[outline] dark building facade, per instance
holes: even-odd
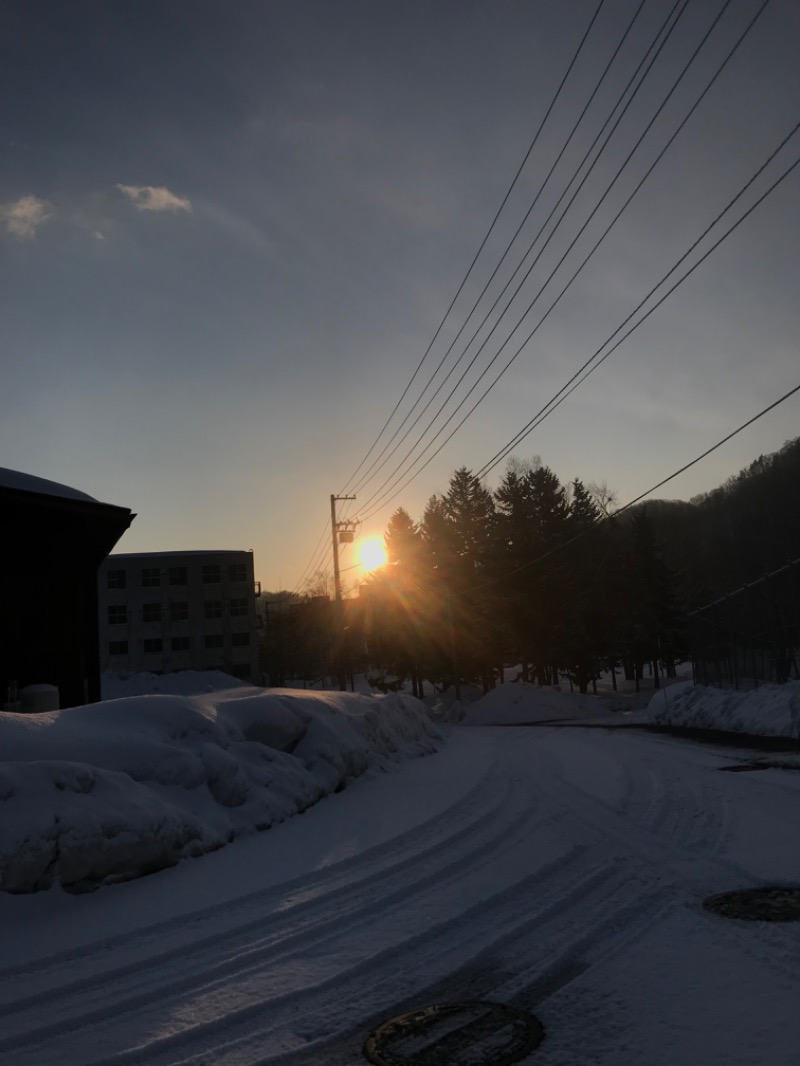
[[[247,681],[260,682],[256,601],[261,589],[254,579],[254,559],[251,551],[187,551],[110,555],[100,568],[98,583],[101,669],[126,674],[142,672],[167,673],[184,670],[220,670]]]
[[[57,686],[62,708],[100,700],[100,685],[97,579],[98,568],[136,516],[128,509],[102,503],[78,491],[46,480],[0,468],[0,511],[5,549],[0,566],[0,701],[5,704],[9,690],[32,684],[45,684]]]

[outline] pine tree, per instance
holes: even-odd
[[[679,593],[681,577],[666,564],[656,542],[652,524],[644,510],[632,515],[624,530],[623,557],[625,576],[624,594],[621,598],[624,609],[623,634],[626,676],[637,679],[641,676],[643,664],[652,663],[655,683],[658,687],[658,663],[663,660],[669,670],[675,659],[684,657],[685,613]]]
[[[533,467],[510,466],[494,497],[498,500],[500,544],[511,565],[511,574],[504,586],[509,601],[511,623],[524,681],[533,674],[543,684],[555,683],[558,675],[558,664],[564,649],[565,628],[564,563],[557,550],[569,538],[569,506],[566,493],[553,471],[539,463]]]
[[[582,693],[587,692],[589,683],[595,684],[602,668],[606,643],[607,620],[605,615],[603,587],[605,540],[601,511],[589,492],[577,477],[571,484],[569,511],[569,538],[564,548],[565,564],[564,592],[566,596],[564,645],[566,672]]]

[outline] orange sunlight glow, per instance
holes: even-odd
[[[360,541],[359,546],[359,561],[362,568],[367,572],[371,572],[379,568],[385,564],[387,560],[386,552],[382,537],[374,537]]]

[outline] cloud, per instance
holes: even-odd
[[[193,211],[190,199],[178,197],[165,187],[127,185],[118,183],[116,187],[126,196],[137,210],[158,212],[169,211]]]
[[[0,204],[0,221],[5,227],[6,231],[21,239],[31,239],[35,236],[36,228],[52,215],[52,205],[45,201],[33,195],[26,195],[16,201]]]

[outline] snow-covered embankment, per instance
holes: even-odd
[[[745,691],[722,689],[697,685],[687,682],[666,688],[653,697],[646,711],[637,716],[637,720],[645,721],[657,725],[710,730],[764,736],[800,738],[800,681],[790,681],[784,684],[767,684]]]
[[[421,702],[404,695],[373,697],[344,693],[234,688],[200,695],[143,695],[37,715],[0,713],[0,887],[10,892],[31,892],[58,884],[76,890],[138,876],[220,847],[240,835],[264,829],[303,810],[371,768],[434,751],[440,738]]]

